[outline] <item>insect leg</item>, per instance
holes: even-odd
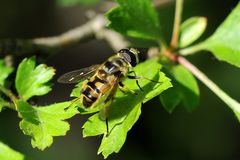
[[[105,103],[103,107],[100,111],[99,113],[100,119],[105,121],[106,125],[106,131],[107,129],[106,136],[110,135],[109,134],[109,130],[108,119],[109,106],[111,103],[113,99],[114,98],[110,98],[106,99],[103,103]]]
[[[138,95],[138,93],[131,89],[127,87],[121,82],[118,83],[119,88],[123,93],[127,92],[131,92],[133,94]]]
[[[139,84],[139,82],[136,78],[136,83],[140,90],[143,92],[143,90]],[[136,75],[135,71],[130,71],[129,74],[132,73],[134,73],[134,77],[136,77]],[[131,75],[128,75],[128,79],[129,77]],[[134,78],[129,78],[132,79]]]
[[[145,77],[139,76],[134,76],[128,75],[127,77],[130,79],[135,79],[135,80],[139,79],[143,79],[148,80],[155,83],[161,83],[163,82],[156,81]]]
[[[107,120],[105,120],[107,132],[106,137],[108,137],[109,133],[109,127],[108,122],[108,118],[105,119]]]
[[[101,109],[99,115],[100,115],[100,119],[105,120],[106,124],[106,127],[107,131],[106,136],[108,136],[110,132],[109,131],[109,125],[108,121],[109,123],[108,119],[109,120],[108,118],[109,114],[108,116],[109,111],[109,107],[112,102],[114,98],[114,95],[116,91],[117,87],[112,87],[114,88],[109,94],[105,101],[103,102],[104,104],[103,108]],[[117,82],[116,85],[118,84]]]

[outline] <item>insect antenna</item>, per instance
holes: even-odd
[[[147,78],[146,77],[138,76],[136,75],[135,71],[131,71],[128,73],[134,73],[134,76],[129,75],[127,76],[129,79],[133,79],[136,80],[136,83],[140,90],[143,91],[144,91],[139,84],[139,81],[137,80],[142,79],[148,80],[155,83],[163,83],[161,82]]]

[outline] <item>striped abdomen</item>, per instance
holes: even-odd
[[[116,82],[117,83],[124,77],[125,73],[123,73],[122,68],[124,68],[124,72],[128,70],[129,69],[125,67],[126,65],[124,64],[126,64],[123,59],[117,57],[113,57],[107,61],[102,65],[99,68],[96,72],[95,75],[88,80],[86,82],[83,86],[81,93],[82,99],[82,103],[85,108],[90,108],[96,106],[94,105],[93,105],[97,100],[103,96],[108,92],[113,89],[113,86],[116,86]]]

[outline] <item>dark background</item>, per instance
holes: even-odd
[[[201,94],[199,107],[193,113],[188,113],[182,106],[178,106],[171,115],[161,107],[158,97],[143,106],[140,118],[129,133],[126,142],[121,150],[119,154],[113,154],[108,159],[126,159],[151,160],[155,159],[170,160],[203,160],[210,160],[214,159],[221,160],[236,160],[240,159],[240,126],[238,121],[231,110],[207,88],[200,81],[199,83]],[[84,24],[87,20],[85,13],[88,7],[79,5],[65,8],[56,6],[55,1],[43,0],[0,0],[0,38],[28,38],[57,35],[79,25]],[[85,116],[76,116],[70,120],[71,126],[71,130],[63,137],[55,137],[53,145],[43,152],[32,148],[30,142],[30,137],[24,135],[18,126],[20,120],[17,116],[16,112],[9,110],[4,110],[0,115],[0,140],[16,150],[26,155],[29,159],[36,160],[62,160],[66,159],[77,160],[89,160],[102,159],[102,156],[97,156],[97,150],[100,144],[101,137],[82,138],[81,128],[87,117]],[[111,48],[103,41],[92,40],[67,49],[63,50],[55,55],[48,57],[46,63],[51,66],[57,69],[57,77],[62,74],[69,71],[102,62],[114,53]],[[240,100],[239,88],[240,70],[237,68],[225,63],[217,61],[210,53],[203,53],[188,58],[210,77],[215,82],[234,98]],[[234,0],[185,0],[183,19],[193,16],[206,16],[208,19],[208,28],[202,39],[210,35],[232,10],[238,1]],[[55,77],[53,91],[47,95],[37,99],[37,103],[42,105],[67,100],[70,92],[73,86],[58,84]],[[174,13],[174,5],[170,5],[159,10],[162,26],[166,37],[170,38]]]

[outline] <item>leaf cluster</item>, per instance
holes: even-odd
[[[16,70],[15,84],[10,86],[7,79],[14,69],[6,65],[3,60],[0,60],[0,112],[5,108],[9,108],[17,111],[21,120],[19,125],[24,134],[31,137],[32,146],[42,150],[51,145],[55,136],[64,136],[70,128],[69,124],[66,120],[78,114],[92,114],[83,126],[83,136],[85,137],[102,135],[102,140],[97,154],[102,153],[105,159],[114,152],[118,153],[126,140],[127,134],[136,122],[141,114],[141,108],[143,104],[155,97],[158,97],[164,108],[171,113],[181,103],[188,111],[192,111],[198,106],[200,93],[197,81],[191,72],[181,65],[171,62],[164,54],[166,50],[182,55],[192,54],[204,50],[208,50],[220,60],[225,61],[235,66],[240,67],[240,50],[239,46],[240,40],[240,3],[236,7],[223,23],[219,26],[212,36],[199,43],[196,42],[204,32],[207,25],[207,21],[205,17],[192,17],[183,22],[180,27],[180,36],[178,40],[178,45],[174,48],[169,47],[165,42],[164,38],[161,33],[161,22],[151,0],[116,0],[118,6],[110,10],[106,15],[109,20],[108,27],[126,36],[147,41],[151,40],[157,43],[160,50],[158,59],[150,59],[143,62],[132,69],[136,74],[158,82],[154,83],[146,79],[140,79],[139,84],[144,91],[141,91],[134,80],[126,78],[123,82],[125,86],[137,93],[137,95],[130,93],[124,93],[118,89],[111,104],[108,109],[109,136],[107,133],[106,122],[100,119],[101,116],[100,107],[88,110],[79,104],[72,101],[61,102],[44,106],[38,106],[30,103],[31,97],[44,95],[50,92],[52,88],[50,81],[53,77],[55,73],[54,69],[43,64],[36,65],[35,57],[26,58],[21,62]],[[24,159],[24,156],[8,147],[0,142],[0,159],[12,160],[12,157],[2,153],[8,153],[20,160]],[[232,99],[224,93],[215,93],[227,103],[240,120],[240,107],[239,103]],[[83,82],[81,82],[72,90],[71,97],[79,97]],[[65,5],[70,5],[86,1],[85,0],[58,0],[58,3]],[[92,0],[87,2],[95,2],[98,0]],[[16,89],[16,93],[12,92]]]
[[[1,79],[0,89],[6,96],[0,96],[0,108],[7,107],[16,110],[21,120],[19,125],[24,134],[28,135],[32,137],[32,146],[38,148],[42,150],[51,145],[53,141],[53,136],[63,136],[70,129],[70,125],[66,122],[64,120],[68,119],[75,115],[78,112],[75,110],[71,110],[65,111],[64,109],[70,105],[70,102],[63,102],[45,106],[36,106],[29,103],[30,99],[35,96],[39,96],[47,94],[51,89],[51,83],[49,82],[53,77],[56,71],[51,67],[49,67],[44,64],[36,65],[35,57],[25,58],[19,65],[16,72],[15,85],[17,91],[16,95],[9,89],[5,85],[7,78],[14,69],[5,65],[3,60],[0,61],[0,70],[2,74]],[[9,96],[10,99],[5,98]]]

